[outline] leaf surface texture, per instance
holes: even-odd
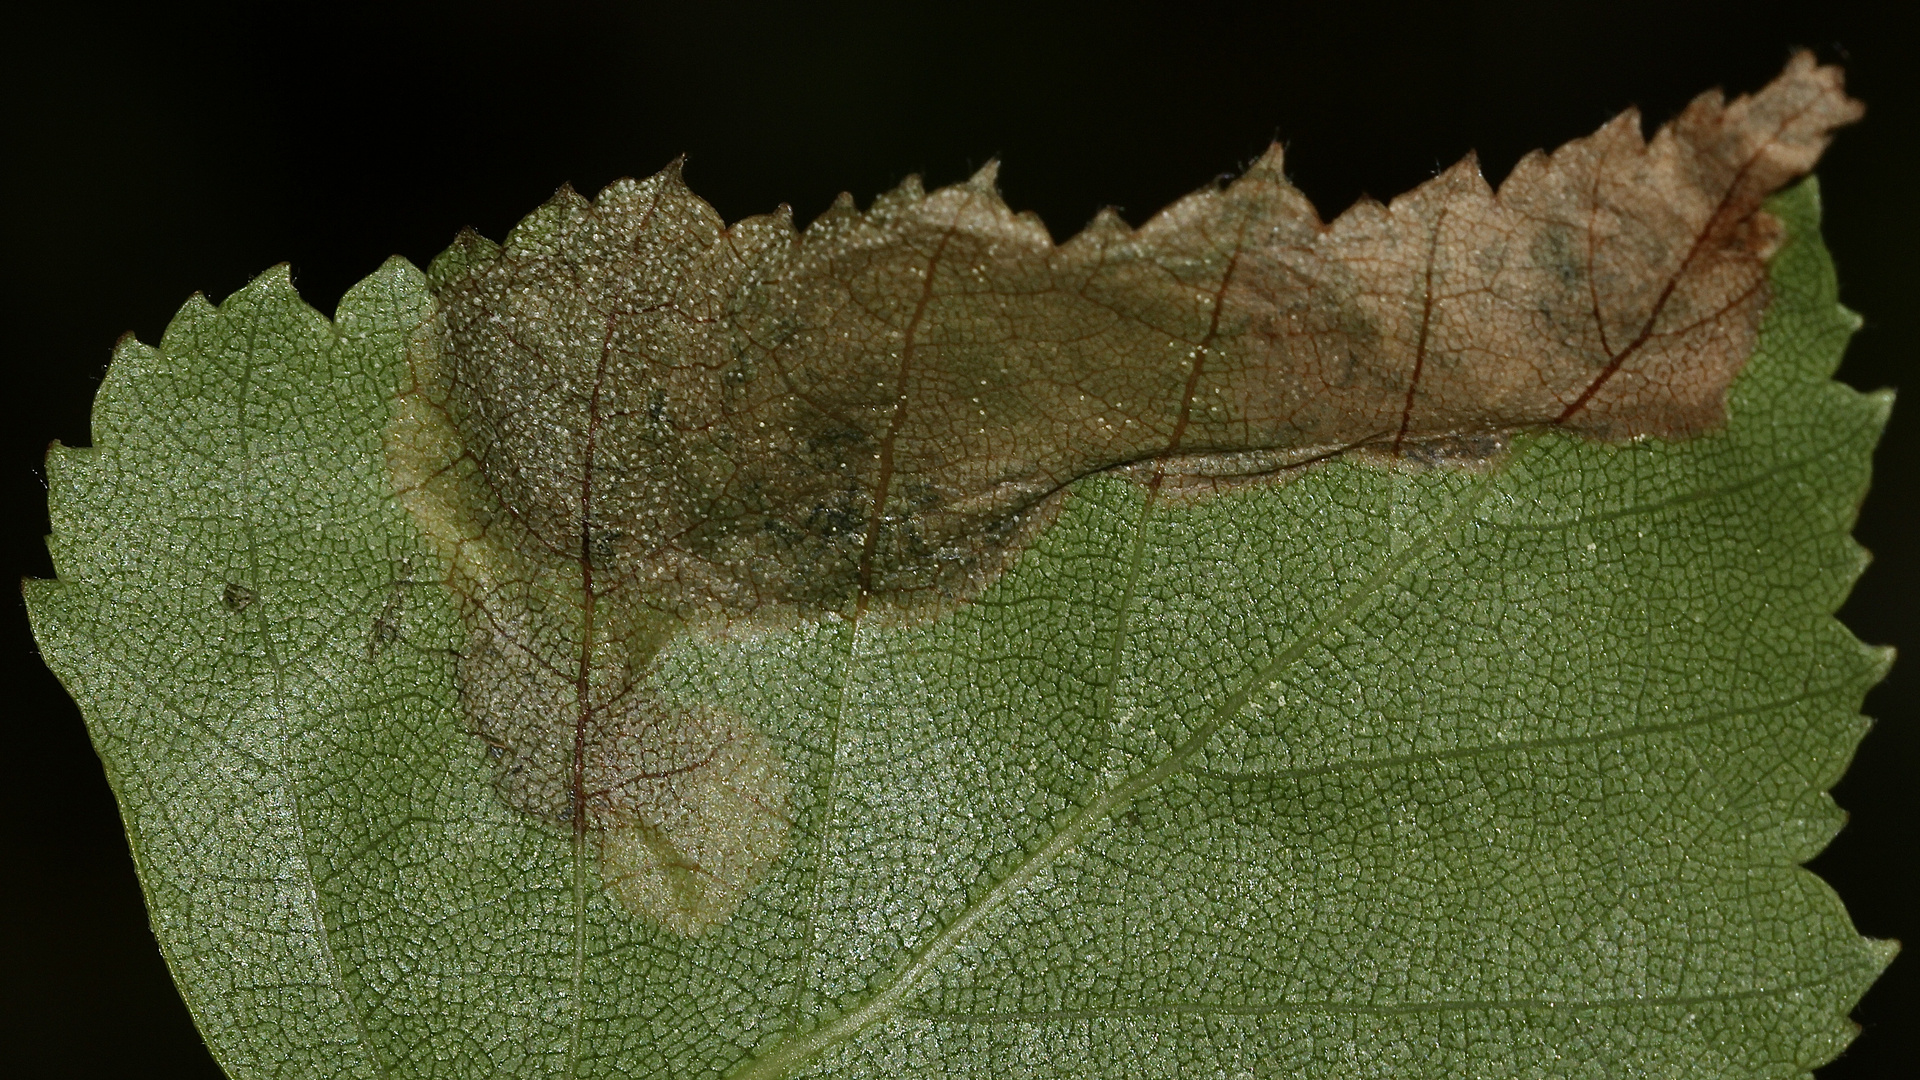
[[[1886,663],[1830,617],[1862,564],[1848,533],[1888,402],[1829,380],[1855,318],[1836,305],[1811,183],[1759,202],[1805,168],[1852,107],[1801,61],[1772,89],[1727,107],[1707,98],[1644,148],[1631,120],[1519,167],[1495,198],[1469,166],[1323,227],[1266,158],[1232,186],[1195,195],[1134,232],[1109,218],[1058,248],[976,182],[837,210],[797,236],[775,218],[722,227],[670,174],[543,208],[499,249],[468,237],[425,276],[396,259],[350,293],[329,323],[273,271],[217,307],[190,302],[157,348],[124,341],[96,407],[96,446],[50,456],[56,581],[28,587],[42,648],[81,702],[122,804],[161,943],[216,1055],[235,1076],[1106,1076],[1799,1075],[1845,1046],[1848,1010],[1889,957],[1803,868],[1841,822],[1827,795],[1863,729],[1857,706]],[[1715,200],[1666,199],[1679,225],[1634,212],[1576,259],[1547,208],[1625,206],[1655,175],[1718,186]],[[1625,159],[1622,194],[1566,203],[1570,181]],[[1696,147],[1734,147],[1756,166],[1713,174]],[[1585,291],[1587,330],[1543,305]],[[1335,304],[1286,299],[1301,280]],[[1347,382],[1308,365],[1340,356]]]

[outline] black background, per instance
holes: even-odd
[[[1908,383],[1920,346],[1920,275],[1916,271],[1920,40],[1858,4],[1512,3],[1057,7],[944,2],[779,8],[557,2],[234,11],[164,3],[136,16],[53,2],[0,23],[1,254],[5,549],[10,574],[48,576],[41,455],[50,440],[87,444],[89,400],[121,331],[155,342],[173,310],[194,290],[219,298],[283,259],[308,301],[329,312],[345,288],[397,251],[421,266],[465,224],[496,238],[565,180],[590,193],[620,175],[650,173],[684,151],[689,182],[730,220],[788,202],[805,222],[847,188],[864,202],[911,172],[949,184],[997,155],[1008,202],[1040,213],[1061,239],[1109,203],[1134,221],[1284,139],[1293,178],[1329,217],[1364,192],[1391,197],[1474,148],[1496,182],[1522,152],[1579,136],[1631,103],[1659,122],[1704,88],[1757,89],[1798,45],[1848,65],[1850,89],[1870,104],[1866,123],[1845,132],[1820,168],[1844,301],[1867,318],[1840,374],[1861,389]],[[75,708],[36,658],[18,599],[3,601],[10,678],[0,755],[0,993],[0,1071],[33,1076],[217,1076],[155,950],[111,796]],[[1866,934],[1920,939],[1919,670],[1907,661],[1867,701],[1879,721],[1835,795],[1853,821],[1813,867],[1837,888]],[[1920,428],[1911,400],[1896,409],[1857,534],[1878,556],[1841,614],[1863,639],[1913,650],[1920,567],[1913,500]],[[1899,959],[1856,1012],[1865,1033],[1824,1078],[1912,1076],[1920,1044],[1920,956]]]

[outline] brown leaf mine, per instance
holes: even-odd
[[[1075,479],[1123,468],[1160,490],[1219,487],[1357,449],[1434,468],[1485,459],[1515,430],[1557,426],[1606,440],[1697,435],[1722,422],[1728,385],[1750,355],[1767,298],[1765,267],[1779,233],[1761,201],[1814,164],[1834,128],[1859,116],[1836,72],[1800,55],[1763,91],[1730,103],[1707,93],[1646,142],[1633,112],[1549,155],[1529,155],[1495,194],[1469,159],[1388,205],[1363,201],[1328,225],[1284,178],[1277,146],[1233,183],[1186,197],[1135,230],[1107,212],[1065,245],[999,200],[991,166],[966,183],[926,194],[913,179],[860,212],[847,197],[799,233],[783,212],[727,225],[669,169],[644,181],[617,181],[592,203],[565,189],[497,246],[468,232],[431,269],[437,313],[415,343],[388,440],[400,498],[445,554],[470,627],[458,669],[464,709],[498,763],[500,794],[515,807],[598,840],[603,877],[627,906],[685,934],[725,920],[786,843],[786,785],[777,748],[741,716],[667,701],[648,680],[661,647],[679,633],[740,623],[768,625],[833,611],[920,616],[974,595],[1013,560]]]

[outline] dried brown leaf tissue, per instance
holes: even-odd
[[[1232,183],[1186,196],[1135,230],[1107,211],[1065,244],[999,199],[991,165],[964,183],[926,194],[914,178],[861,212],[847,196],[802,232],[784,211],[727,225],[669,169],[643,181],[617,181],[591,202],[565,189],[497,246],[469,232],[431,270],[437,313],[410,350],[411,379],[388,435],[390,464],[405,505],[447,557],[469,627],[458,670],[465,714],[496,758],[501,795],[518,808],[598,841],[604,877],[626,906],[690,935],[726,919],[786,842],[787,780],[771,743],[741,717],[666,704],[647,682],[655,655],[677,634],[822,617],[916,617],[970,598],[1012,561],[1074,480],[1122,468],[1160,495],[1259,480],[1349,451],[1442,464],[1496,456],[1510,433],[1553,425],[1609,441],[1693,436],[1722,422],[1728,386],[1751,353],[1768,295],[1766,264],[1781,232],[1761,202],[1814,165],[1834,128],[1860,116],[1837,71],[1801,54],[1763,91],[1730,102],[1706,93],[1647,141],[1633,111],[1552,153],[1527,155],[1495,193],[1470,157],[1387,205],[1362,201],[1328,224],[1285,178],[1277,145]]]

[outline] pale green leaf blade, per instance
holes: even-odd
[[[1862,731],[1858,702],[1886,663],[1830,618],[1862,563],[1848,533],[1887,403],[1828,381],[1854,319],[1836,306],[1811,184],[1774,202],[1794,238],[1774,262],[1775,302],[1723,432],[1680,444],[1527,439],[1504,466],[1479,474],[1339,461],[1279,487],[1150,508],[1138,487],[1110,478],[1084,483],[1036,547],[982,599],[930,625],[889,629],[830,620],[777,633],[678,643],[658,678],[663,691],[747,715],[780,745],[794,777],[794,843],[732,920],[694,940],[643,923],[603,895],[591,853],[499,804],[484,750],[458,716],[450,655],[463,638],[428,553],[387,493],[380,437],[406,337],[429,303],[419,275],[393,264],[348,296],[331,328],[271,274],[214,311],[190,304],[157,351],[127,345],[100,396],[97,447],[52,459],[57,582],[29,591],[48,660],[80,698],[123,805],[160,937],[214,1051],[236,1076],[686,1076],[796,1069],[847,1075],[1795,1075],[1835,1054],[1851,1034],[1845,1014],[1891,953],[1855,935],[1832,892],[1800,867],[1839,826],[1826,795]]]
[[[240,1074],[375,1076],[363,1021],[318,893],[310,806],[316,737],[359,710],[353,675],[365,646],[342,621],[383,594],[378,584],[406,545],[385,500],[377,426],[402,338],[419,321],[425,297],[419,274],[397,259],[348,294],[333,325],[298,300],[281,266],[213,309],[197,297],[181,310],[158,350],[124,339],[97,400],[94,447],[49,454],[53,553],[60,581],[28,583],[28,599],[43,653],[80,700],[120,802],[156,932],[184,995],[217,1057]]]

